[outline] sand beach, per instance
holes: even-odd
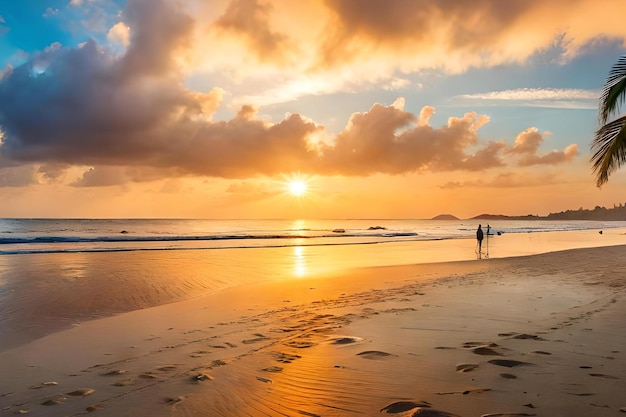
[[[604,241],[608,246],[569,249],[529,255],[462,261],[373,266],[315,273],[300,279],[282,277],[265,280],[206,288],[194,282],[191,275],[182,272],[179,286],[163,285],[170,292],[148,291],[139,283],[116,290],[135,300],[136,307],[100,312],[101,317],[68,316],[65,324],[44,334],[37,333],[35,324],[45,325],[45,316],[29,317],[35,330],[30,340],[23,332],[3,333],[15,342],[5,341],[0,356],[0,415],[46,416],[322,416],[613,416],[626,415],[626,245],[615,245],[622,235],[616,231]],[[80,304],[107,305],[91,293],[88,298],[75,297],[71,311],[82,311]],[[63,309],[60,298],[40,307],[40,311]],[[492,250],[506,255],[507,242],[502,239]],[[103,298],[110,297],[104,287],[97,290]]]

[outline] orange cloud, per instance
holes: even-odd
[[[256,52],[260,60],[274,59],[281,61],[283,57],[283,48],[290,48],[287,36],[271,29],[269,19],[272,9],[271,3],[262,4],[257,0],[232,0],[224,14],[213,23],[213,27],[224,33],[229,33],[241,37],[245,42],[249,49]]]
[[[507,152],[519,155],[519,160],[518,162],[520,166],[526,166],[542,164],[556,164],[570,161],[578,154],[578,145],[574,144],[568,146],[562,151],[553,151],[544,155],[537,155],[538,148],[544,140],[543,135],[535,128],[529,128],[517,135],[513,147]]]
[[[542,174],[541,176],[532,174],[522,174],[518,172],[506,172],[497,175],[493,178],[468,180],[464,181],[451,181],[439,186],[439,188],[449,190],[472,188],[502,188],[506,189],[513,188],[539,186],[554,182],[554,174]]]
[[[428,67],[444,68],[456,72],[472,66],[490,66],[510,62],[519,62],[539,51],[549,48],[565,32],[566,41],[560,44],[568,55],[574,55],[580,47],[601,35],[609,37],[625,37],[618,17],[605,15],[602,10],[624,9],[620,0],[578,1],[557,0],[548,2],[541,0],[513,1],[485,0],[473,1],[470,7],[464,0],[437,2],[425,0],[408,1],[402,0],[373,0],[365,2],[357,0],[324,0],[330,14],[326,30],[327,35],[320,49],[319,60],[325,66],[343,65],[345,61],[368,60],[367,56],[396,56],[396,61],[414,69]],[[598,18],[600,13],[608,19]],[[598,16],[596,21],[589,16]]]

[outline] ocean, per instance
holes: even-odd
[[[626,243],[626,222],[570,221],[398,220],[386,219],[304,220],[195,220],[173,219],[0,219],[0,350],[33,340],[85,321],[189,299],[243,285],[251,285],[269,280],[304,279],[339,274],[353,268],[454,261],[471,261],[527,255],[565,249]],[[489,222],[492,234],[483,242],[483,254],[476,254],[475,232],[479,222],[485,227]]]
[[[599,230],[626,227],[626,222],[578,221],[553,221],[531,220],[527,221],[443,220],[350,219],[346,220],[200,220],[178,219],[0,219],[0,255],[47,253],[179,250],[249,249],[254,248],[347,245],[381,244],[385,243],[450,239],[474,239],[477,225],[491,223],[491,232],[495,234],[514,233],[534,233],[563,231]]]

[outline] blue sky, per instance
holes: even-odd
[[[443,6],[429,1],[285,0],[61,0],[0,1],[0,196],[14,202],[0,209],[0,216],[169,217],[430,217],[446,211],[463,218],[488,211],[509,214],[541,214],[574,208],[620,203],[626,178],[618,171],[602,189],[596,188],[589,162],[590,144],[597,126],[597,98],[610,68],[624,52],[625,31],[619,19],[626,7],[618,0],[542,1],[452,1]],[[286,183],[297,177],[309,184],[309,193],[296,199],[285,196]]]

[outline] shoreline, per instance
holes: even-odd
[[[228,288],[209,295],[86,322],[1,353],[0,362],[10,377],[0,383],[0,415],[24,411],[34,415],[78,415],[92,410],[103,416],[143,415],[320,415],[378,415],[381,409],[412,412],[420,408],[441,410],[439,416],[514,412],[529,415],[618,415],[625,405],[618,391],[626,375],[626,332],[622,327],[626,312],[626,244],[489,260],[359,268],[331,277],[272,280]],[[494,360],[515,361],[530,364],[511,367],[494,365]]]

